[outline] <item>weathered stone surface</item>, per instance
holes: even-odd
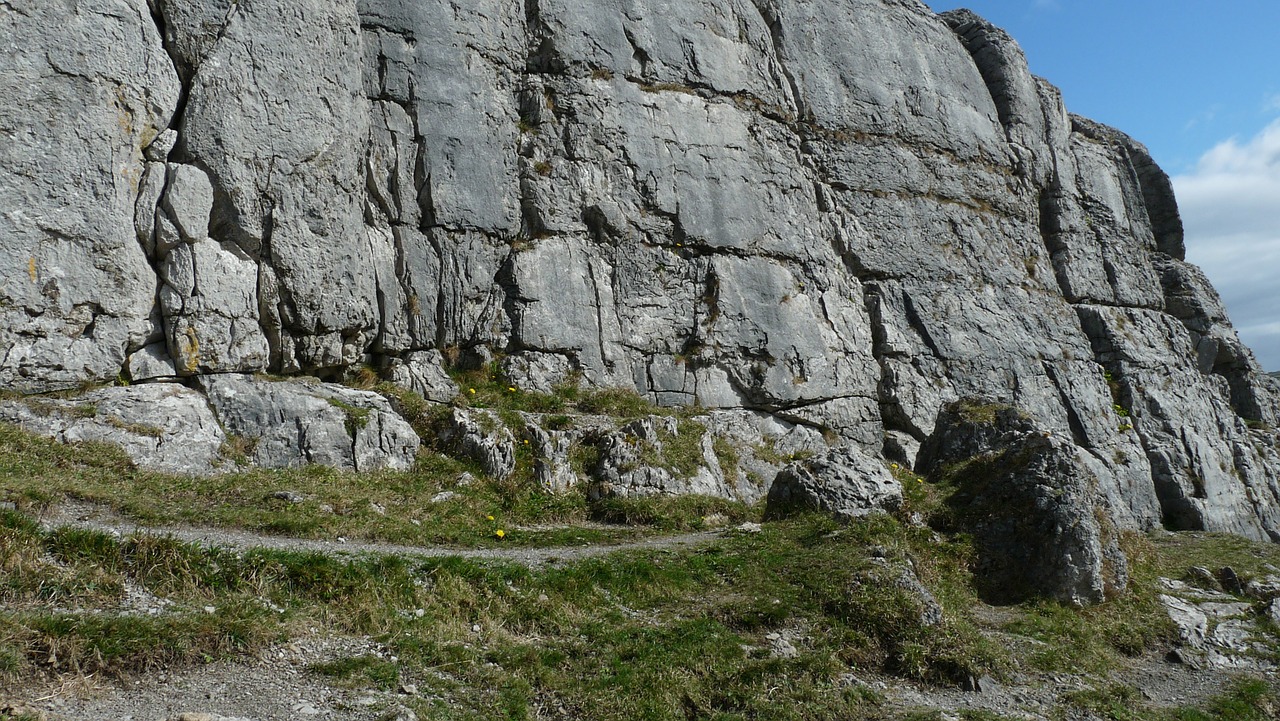
[[[151,316],[156,282],[135,227],[135,209],[146,164],[142,151],[170,124],[180,95],[178,80],[144,0],[110,0],[86,5],[21,0],[9,4],[0,19],[0,36],[6,38],[6,50],[0,57],[0,124],[7,140],[0,144],[0,276],[0,386],[27,392],[73,387],[88,381],[113,380],[119,375],[128,352],[144,345],[152,331]]]
[[[417,393],[425,399],[440,403],[446,403],[456,398],[460,391],[458,385],[448,376],[443,367],[443,358],[438,350],[408,353],[404,358],[391,358],[387,363],[386,374],[390,381],[400,386]]]
[[[1015,40],[967,10],[936,15],[916,0],[618,2],[385,0],[115,0],[65,11],[30,0],[12,0],[0,31],[18,49],[0,60],[0,123],[14,139],[0,150],[0,386],[27,392],[73,387],[84,381],[257,372],[339,377],[366,363],[434,401],[449,398],[438,360],[498,363],[519,388],[546,392],[567,381],[631,388],[660,404],[752,415],[910,463],[946,403],[974,394],[1012,404],[1079,448],[1117,525],[1142,530],[1167,524],[1280,538],[1280,457],[1253,426],[1280,422],[1278,383],[1263,378],[1202,275],[1183,261],[1183,233],[1169,179],[1137,141],[1068,112],[1057,89],[1033,76]],[[736,470],[715,457],[715,434],[751,445],[787,434],[707,421],[705,477],[609,476],[611,488],[707,492],[750,500],[778,463],[745,451]]]
[[[128,359],[127,372],[128,379],[133,382],[161,379],[176,379],[177,374],[174,363],[168,353],[167,344],[163,343],[153,343],[131,354]]]
[[[219,243],[234,245],[261,269],[254,306],[269,309],[262,320],[271,344],[271,367],[286,371],[347,365],[358,362],[376,327],[375,280],[365,257],[368,252],[362,226],[364,144],[368,136],[369,108],[363,91],[360,23],[354,1],[280,0],[240,4],[208,0],[167,0],[159,5],[188,91],[176,156],[207,171],[214,189],[210,236]],[[246,359],[236,370],[266,370],[266,357],[255,366]]]
[[[1262,671],[1273,670],[1274,666],[1265,652],[1268,647],[1265,625],[1272,622],[1276,601],[1261,609],[1230,595],[1212,589],[1218,582],[1211,577],[1209,587],[1198,582],[1194,585],[1170,579],[1159,579],[1166,592],[1159,595],[1159,599],[1178,632],[1177,657],[1183,662],[1200,667]]]
[[[159,294],[160,306],[164,316],[169,353],[179,374],[186,376],[209,372],[243,371],[266,367],[268,357],[268,344],[259,322],[258,291],[258,273],[256,263],[236,245],[206,238],[193,242],[185,242],[174,247],[160,264],[160,277],[163,282]]]
[[[859,518],[874,512],[896,509],[902,503],[902,487],[880,461],[869,457],[854,447],[843,447],[788,465],[778,474],[768,493],[767,515],[776,517],[800,509],[819,509],[830,513],[840,520]]]
[[[198,168],[190,165],[170,163],[167,170],[167,183],[161,207],[176,226],[182,238],[189,242],[199,241],[209,236],[209,223],[213,205],[213,189],[207,174]]]
[[[1099,480],[1086,452],[1061,436],[1044,430],[1015,408],[969,398],[948,405],[939,416],[935,433],[922,445],[918,467],[924,475],[956,484],[957,490],[949,500],[959,527],[973,534],[979,558],[974,574],[981,592],[992,602],[1009,603],[1040,595],[1080,606],[1100,602],[1109,594],[1122,591],[1127,584],[1127,559],[1118,546],[1118,534],[1099,492]]]
[[[226,437],[202,395],[181,385],[169,383],[102,388],[70,399],[37,398],[0,402],[0,419],[63,442],[95,441],[120,446],[139,467],[180,474],[198,475],[213,473],[220,463],[219,452]]]
[[[614,424],[608,417],[579,415],[573,416],[520,413],[524,425],[521,442],[527,446],[534,459],[534,475],[541,488],[553,493],[562,493],[590,480],[597,467],[586,467],[590,456],[583,451],[597,448],[603,440],[615,431]]]
[[[591,472],[594,482],[590,492],[593,497],[638,497],[654,495],[695,495],[733,497],[727,489],[723,470],[718,462],[711,438],[699,421],[654,415],[629,421],[597,442],[599,461]]]
[[[407,469],[413,465],[420,439],[410,426],[392,410],[387,401],[377,394],[326,383],[295,381],[275,381],[235,375],[201,376],[200,383],[219,420],[227,432],[244,438],[252,448],[251,461],[261,467],[291,467],[314,463],[349,470]]]
[[[437,434],[437,441],[453,454],[469,458],[479,464],[486,474],[499,479],[508,476],[515,468],[515,439],[511,431],[494,410],[454,408],[441,424]]]

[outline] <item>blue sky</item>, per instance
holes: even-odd
[[[1157,161],[1173,178],[1187,232],[1188,259],[1204,268],[1225,301],[1236,328],[1267,370],[1280,370],[1280,0],[969,0],[965,2],[927,1],[938,12],[965,6],[1009,32],[1025,50],[1032,72],[1060,87],[1069,110],[1120,129],[1147,145]]]

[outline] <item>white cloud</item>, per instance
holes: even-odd
[[[1203,155],[1192,172],[1172,178],[1186,230],[1188,260],[1202,266],[1219,292],[1243,341],[1253,348],[1263,366],[1269,370],[1280,369],[1280,119],[1243,143],[1237,137],[1222,142]]]

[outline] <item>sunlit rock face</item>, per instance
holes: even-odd
[[[11,0],[0,21],[19,51],[0,55],[0,122],[12,140],[0,145],[0,384],[27,393],[118,379],[170,381],[233,373],[336,376],[366,363],[399,378],[442,379],[421,359],[500,360],[513,383],[543,390],[572,377],[588,385],[630,387],[656,403],[755,412],[877,455],[891,438],[898,458],[929,437],[943,405],[970,395],[1012,404],[1088,453],[1109,511],[1123,528],[1207,528],[1269,538],[1280,532],[1276,451],[1260,428],[1277,423],[1276,392],[1235,334],[1204,275],[1183,261],[1182,229],[1169,181],[1141,145],[1119,132],[1067,113],[1055,88],[1030,74],[1021,50],[1005,33],[965,10],[937,16],[917,0],[691,0],[687,2],[354,0],[107,0],[93,4]]]

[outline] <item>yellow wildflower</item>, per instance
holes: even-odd
[[[496,518],[492,515],[488,515],[487,518],[488,521],[494,521],[495,519]]]
[[[497,529],[495,532],[495,536],[500,539],[504,538],[506,534],[504,530],[502,529]]]

